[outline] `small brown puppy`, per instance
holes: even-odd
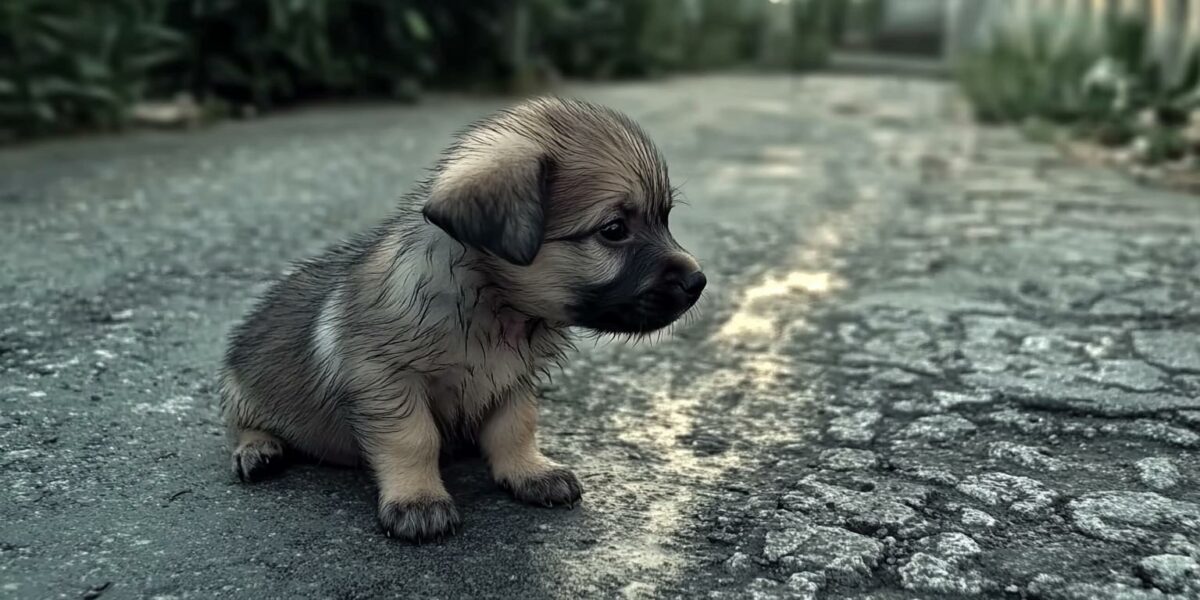
[[[396,215],[366,234],[300,264],[270,290],[232,336],[222,375],[222,411],[233,441],[232,468],[241,480],[254,481],[282,465],[289,451],[328,463],[370,465],[379,486],[378,517],[388,535],[411,540],[438,538],[457,528],[461,519],[439,476],[439,456],[444,440],[459,436],[478,443],[497,481],[521,501],[541,505],[575,505],[583,490],[574,474],[543,456],[536,443],[536,381],[540,374],[563,358],[573,326],[609,333],[641,335],[671,324],[695,303],[706,283],[696,261],[679,247],[667,229],[673,194],[662,158],[642,130],[620,113],[579,101],[540,98],[499,113],[467,129],[447,151],[429,179],[407,198]]]

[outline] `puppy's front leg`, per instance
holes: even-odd
[[[387,535],[411,541],[421,541],[441,538],[457,530],[462,521],[441,479],[439,469],[440,434],[427,403],[412,397],[403,414],[373,419],[363,428],[364,448],[374,472],[379,488],[379,520]]]
[[[515,392],[496,408],[483,425],[480,438],[481,446],[491,466],[494,479],[520,501],[532,504],[547,506],[563,505],[572,506],[581,500],[582,487],[572,472],[552,462],[541,453],[536,444],[537,413],[534,397],[529,392]]]

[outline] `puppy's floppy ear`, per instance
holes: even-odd
[[[542,244],[552,165],[550,160],[529,143],[506,147],[476,148],[449,161],[434,181],[422,212],[428,221],[438,226],[461,243],[490,253],[516,265],[527,266],[532,263]]]

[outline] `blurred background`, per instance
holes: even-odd
[[[0,490],[0,599],[18,598],[561,597],[852,598],[875,597],[1200,598],[1200,201],[1125,178],[1125,173],[1200,192],[1200,0],[0,0]],[[462,463],[446,473],[468,524],[455,541],[410,550],[376,535],[371,480],[365,472],[306,467],[264,486],[238,487],[229,474],[214,386],[227,332],[288,262],[384,218],[456,129],[518,96],[558,89],[622,110],[643,124],[663,150],[688,206],[670,216],[678,241],[701,260],[710,279],[700,310],[657,343],[583,344],[540,391],[549,455],[577,469],[590,490],[583,510],[551,514],[506,503],[480,464]]]
[[[372,99],[416,101],[428,90],[530,93],[562,79],[646,78],[686,72],[730,70],[804,71],[817,69],[906,71],[957,78],[982,120],[1019,122],[1035,135],[1050,137],[1064,133],[1123,150],[1119,158],[1133,163],[1191,163],[1200,134],[1193,112],[1200,104],[1200,2],[1188,0],[209,0],[5,0],[0,7],[0,140],[11,141],[52,134],[119,129],[134,125],[189,125],[215,119],[247,117],[302,103]]]
[[[4,0],[0,25],[0,128],[8,138],[86,129],[115,129],[137,121],[243,116],[302,102],[333,99],[384,98],[412,101],[429,89],[528,92],[562,78],[606,79],[656,76],[672,72],[752,67],[808,70],[824,63],[835,40],[868,38],[882,20],[881,2],[730,0],[103,0]],[[183,114],[150,110],[146,102],[166,100],[179,105]]]

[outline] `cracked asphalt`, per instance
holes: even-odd
[[[1138,186],[1107,170],[1077,166],[1007,130],[973,126],[946,84],[885,78],[724,76],[573,88],[572,93],[626,110],[658,140],[689,203],[672,214],[675,236],[702,259],[711,280],[699,313],[667,337],[633,344],[587,342],[543,390],[542,446],[577,472],[587,491],[575,511],[528,508],[508,500],[475,459],[446,461],[443,470],[465,520],[462,534],[441,544],[408,547],[376,532],[371,482],[362,472],[303,465],[270,482],[246,487],[233,481],[217,416],[214,380],[225,333],[270,279],[295,260],[384,216],[461,125],[505,103],[502,99],[439,98],[414,107],[325,108],[182,134],[144,133],[109,139],[47,142],[0,153],[0,598],[174,598],[563,597],[1200,599],[1200,199]]]

